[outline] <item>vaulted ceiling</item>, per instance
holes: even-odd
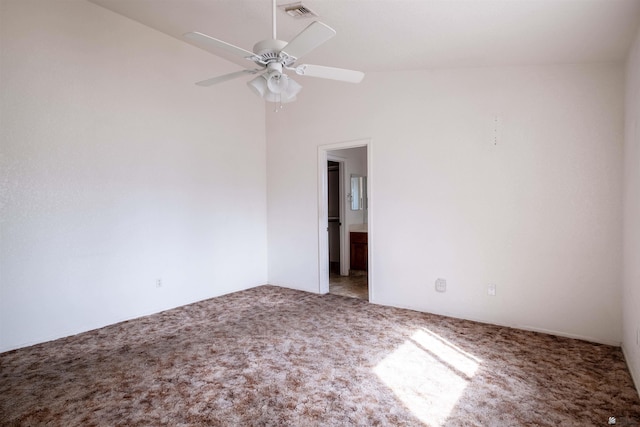
[[[338,31],[335,37],[305,57],[305,62],[366,71],[382,71],[453,67],[501,66],[618,61],[624,60],[640,23],[640,0],[302,0],[304,5],[319,15],[318,19]],[[257,41],[271,37],[271,0],[89,0],[94,3],[186,42],[182,34],[191,31],[199,31],[250,51]],[[278,38],[287,41],[311,23],[313,19],[294,19],[278,9]],[[294,0],[279,0],[278,4],[288,4]]]

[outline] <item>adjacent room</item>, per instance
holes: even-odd
[[[285,0],[0,0],[0,425],[498,425],[640,425],[640,0]]]

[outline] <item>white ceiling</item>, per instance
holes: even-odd
[[[304,62],[367,71],[383,71],[449,67],[498,66],[616,61],[624,60],[640,24],[640,0],[303,0],[303,4],[319,14],[318,19],[337,30],[336,36],[304,58]],[[249,50],[257,41],[271,37],[271,0],[89,0],[94,3],[186,42],[182,34],[191,31],[198,31]],[[295,19],[278,10],[278,39],[289,41],[313,20]],[[295,0],[279,0],[277,4],[287,4]]]

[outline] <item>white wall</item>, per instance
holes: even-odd
[[[267,114],[269,283],[313,291],[318,290],[318,246],[317,145],[371,137],[372,153],[370,235],[375,303],[392,305],[616,344],[621,342],[621,311],[623,91],[624,77],[621,65],[598,64],[537,67],[468,69],[383,73],[369,73],[361,85],[298,78],[304,88],[297,101],[278,114]],[[441,295],[434,291],[434,280],[440,276],[448,280],[448,291]],[[489,298],[486,285],[497,284],[497,295]]]
[[[76,0],[60,1],[2,0],[1,4],[1,137],[0,351],[48,340],[233,291],[266,283],[266,162],[264,105],[239,83],[203,89],[192,83],[235,68],[200,50],[89,3]],[[157,279],[162,278],[162,287],[156,288]]]
[[[268,223],[265,217],[265,121],[263,105],[233,82],[205,90],[191,83],[234,68],[190,46],[83,1],[1,1],[0,121],[1,154],[0,291],[0,351],[67,335],[266,282],[266,225],[269,233],[268,279],[270,283],[317,292],[318,288],[317,145],[372,137],[372,183],[375,188],[374,276],[375,302],[615,343],[621,342],[621,183],[623,70],[616,65],[595,65],[370,73],[360,86],[297,77],[304,87],[298,101],[276,115],[267,111]],[[640,173],[631,153],[638,150],[637,126],[627,123],[625,256],[625,350],[637,379],[640,365],[634,339],[640,303],[638,263],[640,226],[638,222]],[[627,117],[638,117],[638,41],[628,67]],[[436,277],[448,278],[448,293],[436,295],[432,285]],[[486,283],[497,283],[497,297],[486,296]],[[162,278],[163,287],[155,288],[155,279]]]
[[[629,368],[634,378],[636,386],[640,391],[640,323],[640,162],[640,35],[640,29],[629,56],[626,71],[626,110],[624,160],[624,241],[623,336],[623,347]]]

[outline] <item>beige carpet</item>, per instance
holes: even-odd
[[[640,425],[640,401],[618,348],[369,304],[365,301],[333,295],[322,296],[270,286],[263,286],[44,344],[0,354],[0,425],[50,426],[189,426],[324,426],[369,425],[526,426],[605,426],[613,415],[620,425]]]

